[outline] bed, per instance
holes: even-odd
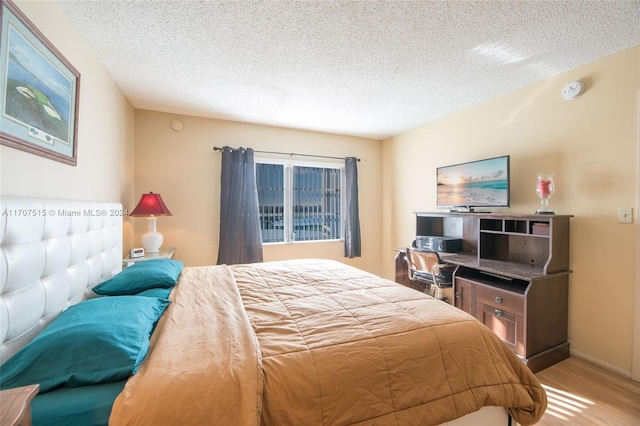
[[[487,424],[534,424],[546,410],[546,394],[534,375],[498,338],[473,317],[427,295],[335,261],[312,259],[244,265],[181,268],[177,284],[166,291],[167,304],[151,330],[148,351],[132,376],[106,383],[59,387],[39,395],[33,400],[34,420],[54,418],[50,410],[73,412],[85,424],[145,424],[324,425]],[[68,306],[86,304],[94,299],[109,300],[112,296],[96,296],[92,288],[121,274],[122,217],[104,215],[47,217],[34,227],[34,216],[4,215],[0,223],[3,261],[0,311],[3,360],[11,358]],[[2,199],[2,212],[22,209],[55,213],[63,201]],[[45,253],[43,266],[24,280],[20,251],[25,244]],[[16,326],[15,321],[40,295],[59,302],[54,306],[45,302],[38,314]],[[79,206],[72,203],[60,211],[121,211],[121,206],[89,203]],[[70,247],[70,254],[54,259],[51,238],[69,239],[70,243],[55,243],[57,247]],[[81,255],[75,255],[75,241],[84,241]],[[66,277],[83,275],[84,287]],[[68,230],[71,223],[80,233],[94,236],[83,238]],[[52,279],[68,283],[53,291]],[[60,232],[48,232],[49,218]],[[64,266],[49,266],[48,260],[59,262]]]

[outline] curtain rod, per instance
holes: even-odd
[[[345,160],[349,157],[324,156],[324,155],[301,154],[297,153],[278,152],[272,151],[265,151],[253,150],[257,153],[262,153],[282,155],[296,156],[313,157],[317,158],[340,159]],[[226,148],[231,148],[227,146],[220,147],[213,147],[213,151],[221,151]],[[356,162],[360,162],[360,158],[356,158]],[[241,147],[240,149],[245,149]]]

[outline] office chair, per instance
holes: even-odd
[[[452,304],[452,275],[451,271],[447,269],[447,265],[442,262],[437,252],[431,251],[418,250],[409,246],[406,250],[406,255],[409,272],[408,273],[409,279],[413,281],[419,281],[420,285],[420,290],[438,299]]]

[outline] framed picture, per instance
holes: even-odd
[[[9,0],[0,0],[0,101],[0,144],[75,166],[77,162],[77,139],[80,74],[15,5]]]

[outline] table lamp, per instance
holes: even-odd
[[[156,216],[171,216],[172,214],[165,205],[160,195],[152,192],[142,195],[137,205],[129,216],[140,217],[148,217],[148,231],[142,235],[141,240],[146,253],[158,253],[163,241],[163,235],[157,231],[156,222]]]

